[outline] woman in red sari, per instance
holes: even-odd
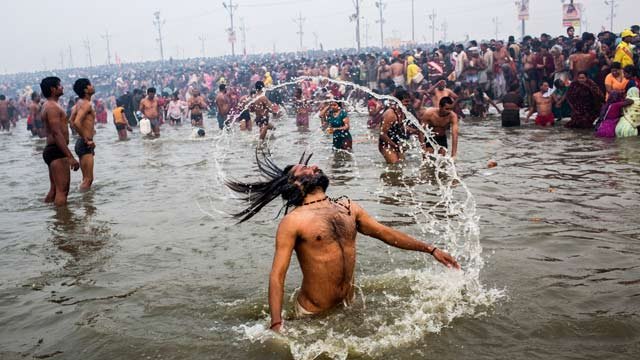
[[[569,128],[593,128],[593,123],[599,116],[600,110],[604,101],[604,97],[597,84],[588,77],[586,72],[580,72],[575,80],[571,84],[566,94],[566,98],[572,110],[571,119],[565,126]]]

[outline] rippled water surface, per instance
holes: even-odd
[[[79,173],[73,173],[68,210],[57,210],[41,202],[48,188],[48,176],[41,154],[45,142],[28,137],[22,121],[12,135],[0,134],[0,218],[0,359],[42,356],[65,359],[280,359],[295,358],[458,359],[637,359],[640,355],[640,169],[640,145],[637,138],[612,141],[597,139],[588,132],[540,128],[502,129],[496,121],[462,120],[458,173],[475,198],[484,267],[480,271],[480,289],[456,286],[466,281],[462,274],[445,271],[423,255],[392,249],[374,239],[359,237],[357,270],[358,300],[351,309],[338,309],[325,317],[288,323],[289,337],[273,337],[263,330],[268,320],[267,292],[278,206],[272,205],[254,221],[238,226],[229,221],[223,212],[240,208],[242,204],[225,196],[219,181],[224,175],[242,179],[254,173],[256,134],[236,133],[216,141],[212,120],[208,120],[210,138],[193,141],[189,127],[173,128],[164,125],[160,140],[143,140],[135,133],[129,141],[119,143],[113,125],[98,130],[94,190],[78,194]],[[450,242],[420,222],[415,210],[438,201],[421,186],[433,173],[421,166],[418,154],[409,155],[406,169],[388,169],[377,151],[377,139],[364,127],[365,119],[355,116],[353,156],[331,153],[331,139],[317,131],[297,132],[291,119],[279,119],[269,150],[279,164],[296,161],[303,149],[314,151],[314,160],[332,179],[331,196],[348,195],[384,223],[444,247]],[[285,297],[288,301],[302,279],[295,258],[289,270]],[[498,168],[487,169],[488,159],[497,159]],[[437,219],[446,224],[448,214],[442,212]]]

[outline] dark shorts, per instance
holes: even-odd
[[[256,126],[260,127],[264,126],[268,126],[269,122],[269,118],[267,117],[261,117],[263,118],[256,117],[255,121],[256,125]]]
[[[169,118],[171,122],[172,121],[177,123],[181,123],[181,117],[175,118],[174,118],[170,116]]]
[[[42,120],[35,120],[33,123],[33,124],[36,129],[40,129],[44,128],[44,124]]]
[[[438,145],[442,146],[440,147],[448,148],[447,136],[446,135],[444,136],[435,136],[434,139]],[[426,142],[426,147],[429,148],[433,148],[431,144],[428,142]]]
[[[151,123],[152,128],[156,128],[160,126],[160,122],[159,119],[149,119],[150,121],[150,125]]]
[[[119,131],[127,129],[125,128],[127,127],[123,124],[117,124],[115,125],[117,130]]]
[[[240,115],[238,119],[243,121],[248,122],[251,120],[250,113],[247,109],[240,114]]]
[[[513,109],[504,109],[501,115],[502,125],[504,127],[511,127],[520,126],[520,114],[519,110]]]
[[[47,166],[50,166],[52,162],[58,159],[65,158],[66,158],[66,156],[62,150],[55,144],[49,144],[44,148],[43,153],[43,159]]]
[[[203,115],[201,114],[191,114],[191,121],[198,122],[202,121],[203,119]]]
[[[78,157],[78,158],[82,158],[82,156],[90,154],[95,156],[95,152],[94,149],[89,147],[83,138],[78,138],[75,145],[75,151]]]

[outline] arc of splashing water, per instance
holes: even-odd
[[[462,208],[471,209],[470,213],[465,213],[458,208],[456,214],[467,220],[472,220],[475,216],[475,199],[466,185],[459,176],[454,162],[448,152],[443,156],[439,154],[440,145],[434,140],[432,129],[423,127],[415,117],[397,98],[387,95],[376,94],[369,88],[346,81],[337,80],[321,76],[303,76],[296,78],[292,81],[280,84],[269,88],[265,88],[263,94],[249,101],[233,118],[229,126],[236,122],[242,113],[261,98],[269,92],[290,86],[299,84],[305,81],[314,81],[331,83],[361,91],[379,100],[394,102],[401,110],[405,116],[404,122],[413,124],[416,128],[424,134],[426,139],[434,149],[434,153],[430,155],[432,159],[427,158],[427,162],[433,165],[437,173],[443,172],[455,180],[459,180],[459,185],[463,188],[467,196],[463,203]],[[447,205],[454,203],[453,192],[449,191],[443,191],[440,195],[442,199],[440,203]],[[446,189],[450,187],[443,183],[438,175],[435,178],[439,189]],[[338,100],[347,103],[354,91],[352,91],[347,100]],[[337,100],[320,100],[320,102],[331,101],[339,101]],[[421,211],[424,216],[428,216],[425,212]],[[469,229],[470,232],[476,229]]]

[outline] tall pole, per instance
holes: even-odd
[[[241,18],[241,24],[240,28],[242,35],[242,39],[243,55],[245,56],[247,55],[246,38],[246,29],[244,21],[244,18]]]
[[[365,20],[365,26],[364,24],[365,29],[365,33],[364,38],[365,47],[369,48],[368,38],[369,40],[369,22]]]
[[[84,42],[84,46],[87,53],[88,63],[89,63],[89,67],[92,67],[92,61],[91,46],[90,42],[87,37],[87,39]]]
[[[521,30],[522,38],[526,37],[525,36],[525,21],[523,18],[521,21]]]
[[[111,36],[108,31],[107,29],[105,33],[105,34],[100,36],[106,41],[107,59],[107,65],[110,66],[111,64],[110,42],[110,40]]]
[[[614,30],[614,19],[616,15],[615,13],[616,1],[617,0],[605,0],[604,2],[605,4],[610,6],[610,13],[609,17],[610,23],[610,28],[609,30],[613,32]]]
[[[492,20],[495,26],[495,40],[498,40],[499,26],[500,22],[498,17],[493,17]]]
[[[70,44],[68,49],[69,55],[69,67],[72,68],[74,67],[73,62],[72,49]]]
[[[412,34],[412,43],[415,43],[415,25],[414,6],[414,0],[412,0],[411,3],[411,16]]]
[[[157,27],[158,35],[157,41],[159,42],[160,54],[161,61],[164,61],[163,39],[162,36],[162,26],[164,25],[165,21],[160,18],[160,11],[156,11],[155,13],[154,11],[154,25]]]
[[[60,69],[64,69],[64,52],[62,49],[60,52]]]
[[[432,9],[432,13],[428,15],[429,20],[430,18],[431,23],[430,27],[432,31],[432,44],[436,45],[435,36],[436,26],[435,24],[437,16],[435,9]]]
[[[230,27],[228,31],[229,35],[229,40],[231,44],[232,56],[235,56],[235,45],[236,37],[234,23],[234,11],[237,9],[238,5],[233,5],[233,0],[229,0],[228,4],[223,2],[223,7],[225,7],[229,13],[230,17]]]
[[[356,43],[357,51],[359,52],[361,48],[360,22],[360,1],[362,0],[353,0],[353,4],[355,8],[355,13],[353,14],[349,17],[350,21],[355,21],[356,25]]]
[[[199,41],[200,39],[201,45],[201,57],[204,58],[205,58],[205,44],[206,38],[204,34],[198,37]]]
[[[447,41],[447,37],[448,23],[444,20],[441,26],[442,30],[443,42],[445,42]]]
[[[303,25],[306,19],[307,18],[302,18],[301,12],[300,14],[299,12],[299,17],[296,19],[294,19],[294,22],[296,22],[298,26],[298,30],[299,29],[297,33],[299,35],[299,39],[300,45],[299,43],[300,49],[300,51],[303,51],[303,33],[304,35],[303,29]]]
[[[319,37],[317,33],[318,32],[313,32],[314,40],[314,45],[315,43],[314,47],[317,51],[319,48],[318,43],[319,45],[318,38]]]
[[[380,0],[375,3],[376,6],[379,10],[379,19],[378,21],[380,25],[380,47],[383,48],[384,46],[384,38],[383,25],[385,21],[383,17],[383,11],[386,4],[384,4],[382,0]]]

